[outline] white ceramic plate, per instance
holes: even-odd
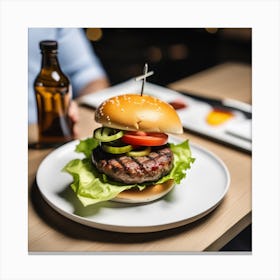
[[[82,224],[92,227],[111,231],[124,232],[152,232],[164,230],[184,225],[194,221],[204,216],[214,209],[222,200],[227,192],[230,182],[230,176],[227,168],[223,162],[212,153],[196,145],[191,144],[192,154],[196,159],[191,169],[187,171],[187,175],[180,185],[175,186],[171,192],[159,200],[151,203],[140,205],[134,205],[108,201],[94,205],[83,207],[69,186],[72,181],[72,177],[68,174],[60,170],[71,160],[75,158],[80,158],[83,156],[74,152],[75,147],[78,141],[73,141],[62,146],[51,153],[43,160],[38,169],[36,178],[39,189],[42,195],[49,205],[61,214],[70,219]],[[183,141],[177,138],[169,137],[169,141],[176,143]]]

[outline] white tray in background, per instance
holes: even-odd
[[[195,100],[173,90],[147,82],[145,86],[144,94],[152,95],[169,103],[173,101],[179,100],[189,105],[185,108],[177,111],[184,127],[189,130],[201,134],[242,149],[251,152],[252,148],[251,135],[251,126],[252,120],[246,119],[244,115],[238,111],[234,111],[234,117],[220,126],[211,126],[205,121],[206,117],[212,108],[209,104]],[[142,83],[132,79],[98,92],[87,95],[81,99],[81,103],[96,108],[104,101],[109,98],[114,96],[129,93],[140,93]],[[241,137],[232,136],[232,133],[235,133]],[[249,140],[242,139],[243,134],[245,138],[249,138]]]

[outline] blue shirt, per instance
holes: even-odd
[[[71,82],[73,91],[73,97],[75,98],[80,90],[90,82],[96,79],[101,78],[106,76],[105,72],[100,63],[82,29],[72,28],[29,28],[28,35],[28,95],[28,114],[29,123],[33,123],[37,122],[37,108],[35,95],[33,85],[35,79],[40,71],[42,58],[39,46],[39,42],[43,40],[54,40],[58,42],[58,59],[62,70],[69,78]]]

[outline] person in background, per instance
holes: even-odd
[[[36,123],[37,121],[37,108],[35,94],[33,86],[34,81],[40,70],[42,57],[41,56],[39,45],[40,41],[47,40],[54,40],[58,42],[58,58],[62,70],[68,77],[72,85],[73,99],[77,97],[103,89],[109,86],[109,82],[106,74],[101,64],[83,30],[76,28],[29,28],[28,33],[28,120],[29,124]],[[72,100],[69,110],[69,115],[74,123],[78,121],[78,108],[76,103]]]

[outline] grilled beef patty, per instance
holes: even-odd
[[[169,147],[163,146],[165,147],[159,147],[153,148],[150,154],[146,156],[133,157],[124,155],[112,155],[107,153],[103,151],[101,147],[94,149],[92,156],[92,160],[97,169],[101,172],[104,173],[115,180],[127,184],[142,183],[144,182],[155,181],[168,174],[172,167],[173,158],[173,154]]]

